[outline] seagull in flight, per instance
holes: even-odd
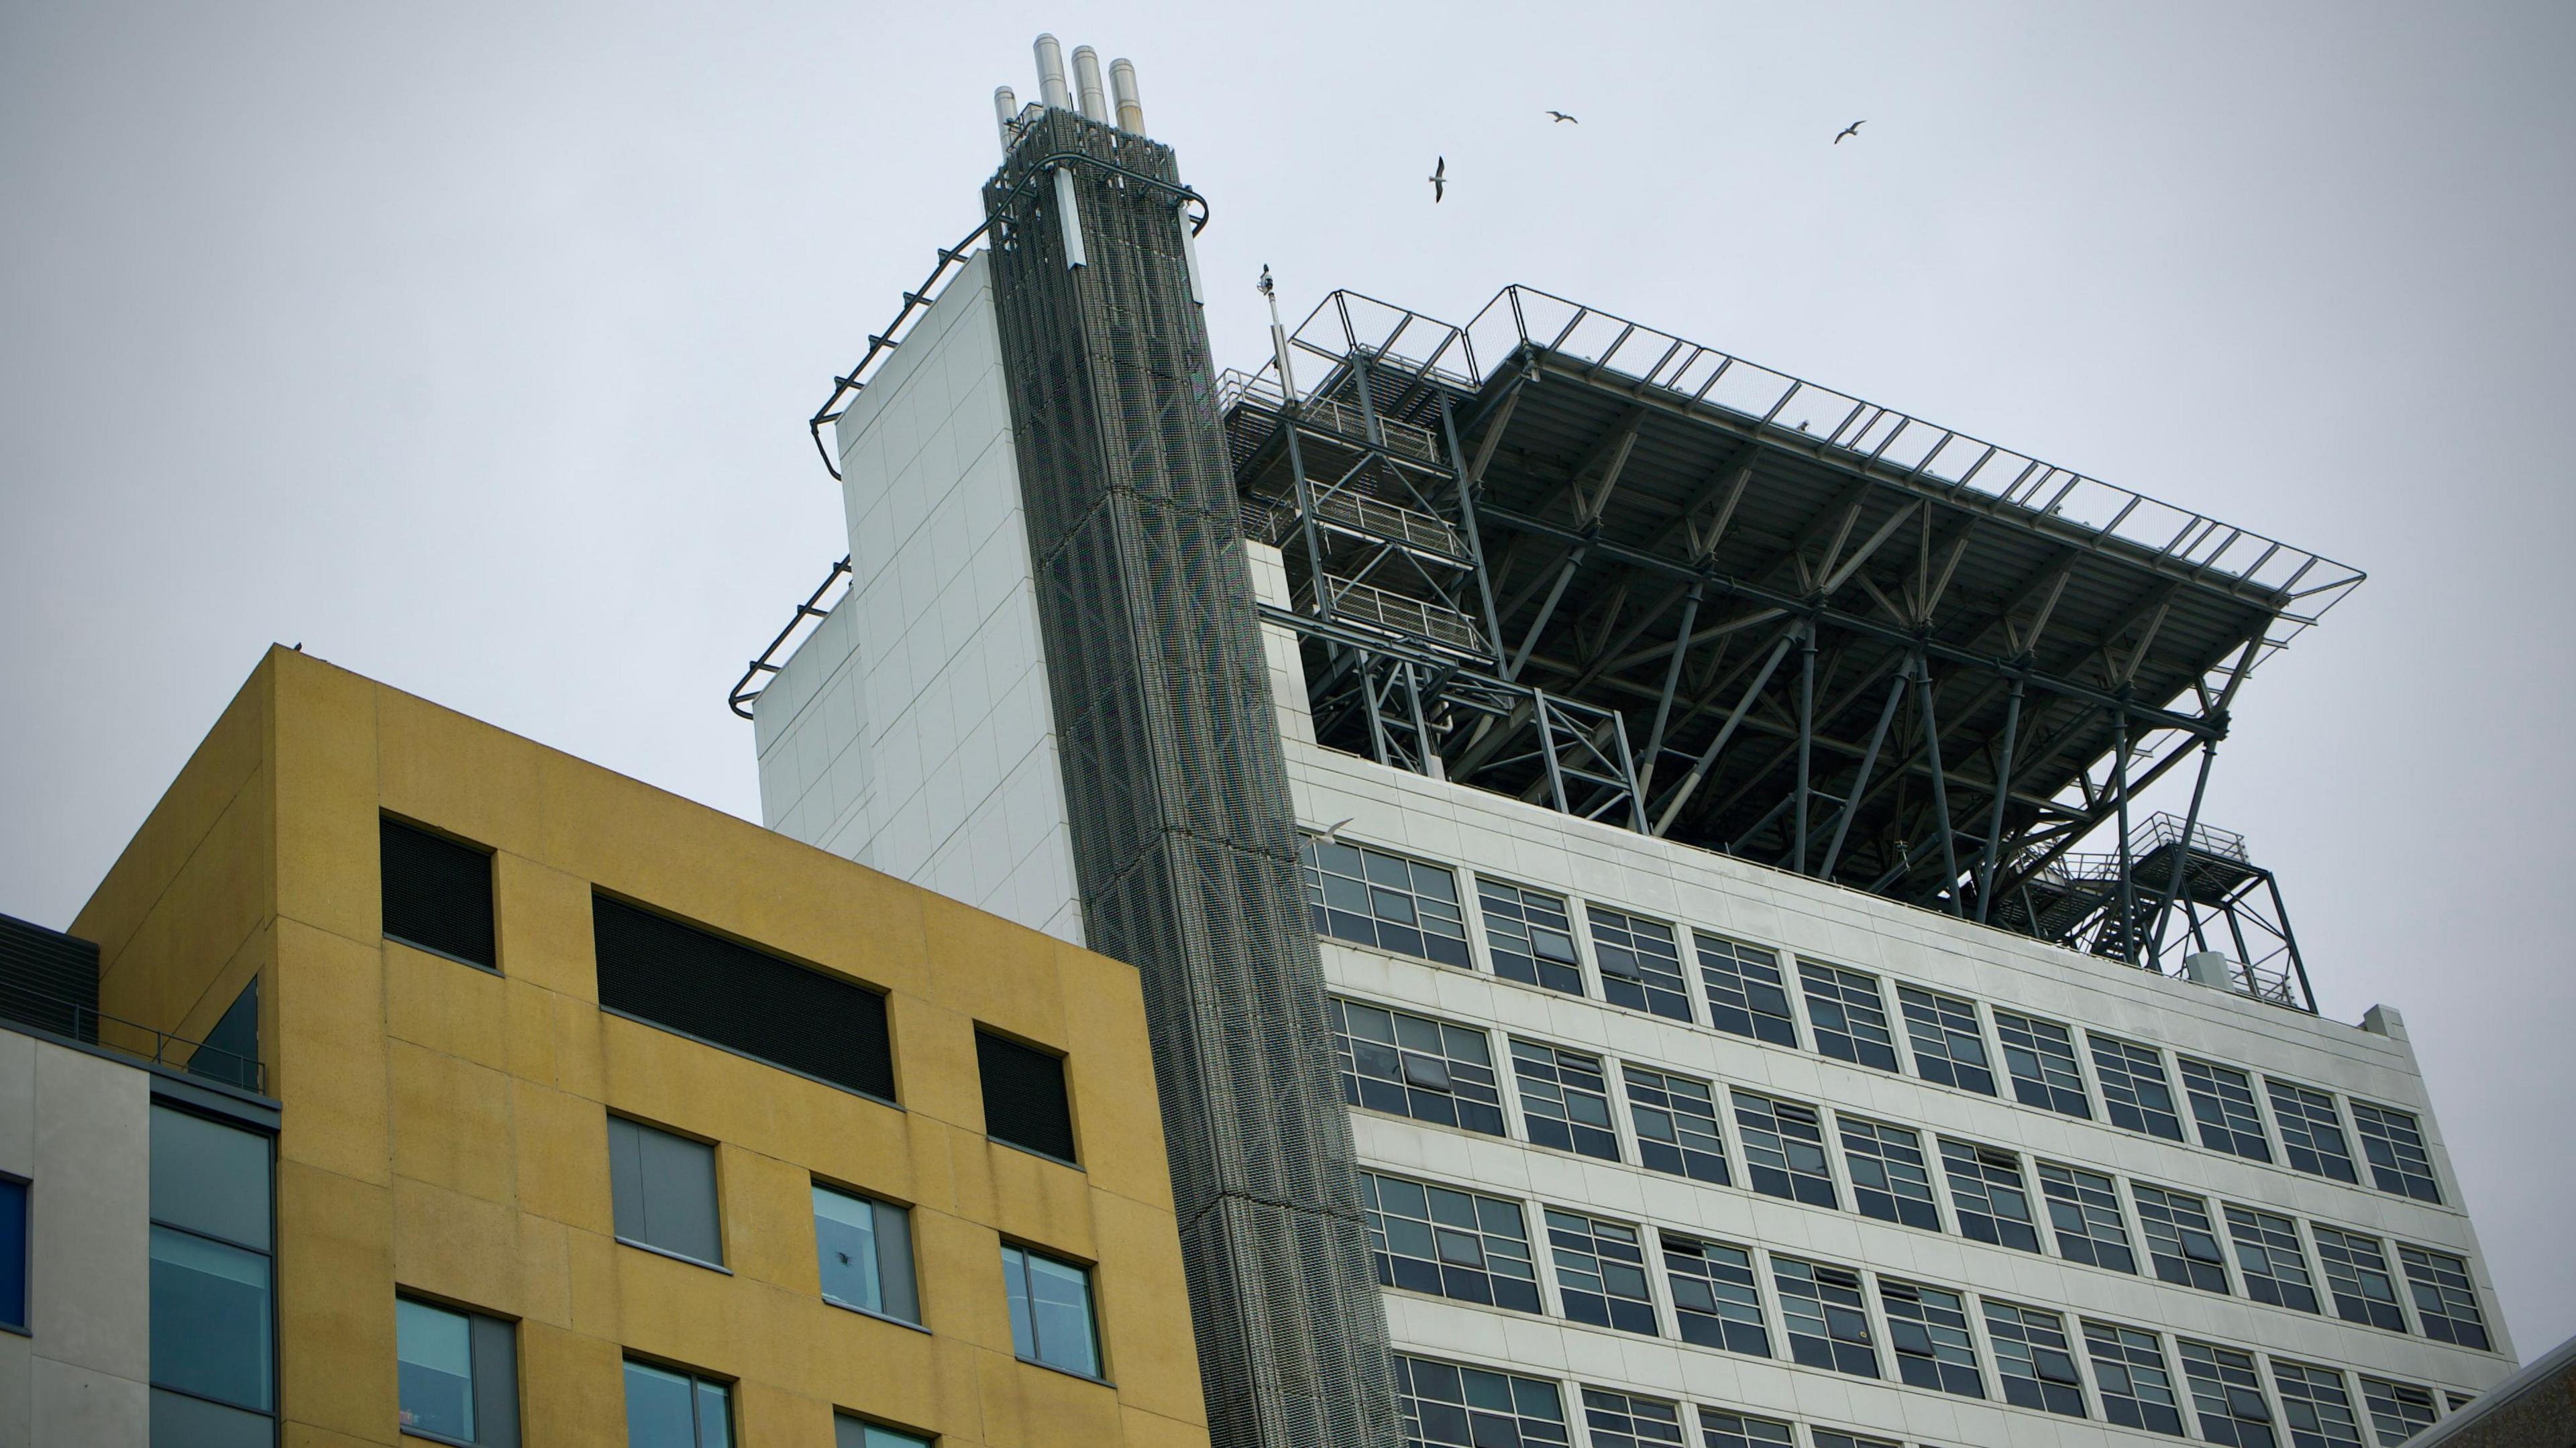
[[[1835,136],[1833,144],[1840,144],[1843,139],[1856,136],[1860,128],[1865,122],[1857,119]]]
[[[1578,118],[1558,110],[1549,109],[1545,112],[1555,123],[1574,123],[1579,124]]]
[[[1445,155],[1438,158],[1435,171],[1428,179],[1434,188],[1435,205],[1439,203],[1445,195]]]

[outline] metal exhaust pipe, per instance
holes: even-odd
[[[1014,123],[1019,108],[1014,90],[1008,85],[995,88],[994,103],[1001,144],[1007,156],[1015,140]]]
[[[1144,134],[1144,117],[1134,64],[1125,58],[1117,58],[1109,64],[1109,78],[1116,109],[1116,124],[1119,129],[1140,136]]]
[[[1076,46],[1072,54],[1073,70],[1081,114],[1094,121],[1108,125],[1113,121],[1096,51],[1088,45]]]
[[[1041,103],[1051,108],[1071,110],[1076,106],[1067,82],[1063,53],[1057,40],[1052,34],[1042,34],[1036,38],[1034,49],[1039,71]]]

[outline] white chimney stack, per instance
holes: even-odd
[[[1137,135],[1144,135],[1144,118],[1134,65],[1124,57],[1110,62],[1109,77],[1116,110],[1116,124],[1119,129]]]
[[[1096,51],[1088,45],[1075,47],[1072,55],[1074,75],[1081,113],[1089,119],[1105,124],[1112,123],[1112,117]]]
[[[1042,104],[1051,108],[1071,110],[1076,106],[1067,81],[1063,54],[1058,40],[1052,34],[1042,34],[1036,38],[1034,47],[1040,78]]]
[[[1014,140],[1013,123],[1019,109],[1014,90],[1006,85],[997,88],[994,94],[994,103],[1001,144],[1007,156]]]

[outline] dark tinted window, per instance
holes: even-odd
[[[1454,874],[1441,867],[1335,841],[1306,838],[1300,849],[1312,922],[1323,935],[1464,968],[1471,964]]]
[[[151,1113],[149,1280],[152,1443],[158,1448],[218,1448],[273,1442],[275,1383],[270,1140],[264,1135],[156,1104]]]
[[[260,1070],[258,978],[253,976],[188,1061],[187,1070],[196,1075],[249,1090],[258,1090],[263,1084]]]
[[[601,1006],[723,1048],[889,1101],[896,1099],[884,1000],[875,992],[614,900],[594,895],[594,932]]]
[[[1332,997],[1326,1004],[1344,1098],[1351,1104],[1499,1136],[1506,1132],[1488,1037],[1479,1029]]]
[[[976,1040],[988,1137],[1070,1163],[1077,1159],[1062,1058],[978,1030]]]
[[[491,859],[489,853],[386,818],[379,821],[383,932],[388,937],[489,969],[497,969]]]
[[[0,1324],[24,1330],[28,1325],[27,1300],[28,1243],[28,1187],[25,1182],[0,1178]]]
[[[713,1147],[619,1117],[608,1119],[615,1235],[620,1239],[712,1265],[724,1263]]]

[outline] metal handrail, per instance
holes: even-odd
[[[44,1031],[167,1069],[180,1070],[266,1094],[265,1067],[259,1060],[100,1011],[97,1007],[0,979],[0,1019]],[[173,1056],[174,1048],[186,1048],[183,1056]]]
[[[1477,655],[1486,653],[1482,633],[1466,614],[1444,605],[1326,574],[1333,616],[1375,626],[1439,646]],[[1313,612],[1313,580],[1302,583],[1293,602],[1299,612]]]
[[[773,661],[792,634],[809,619],[821,619],[832,610],[818,606],[821,599],[834,583],[852,571],[852,558],[847,555],[833,565],[825,580],[797,608],[796,612],[758,657],[750,661],[745,673],[731,689],[728,701],[732,711],[747,721],[756,717],[747,706],[758,699],[767,687],[753,688],[752,683],[760,675],[778,673],[783,665]]]

